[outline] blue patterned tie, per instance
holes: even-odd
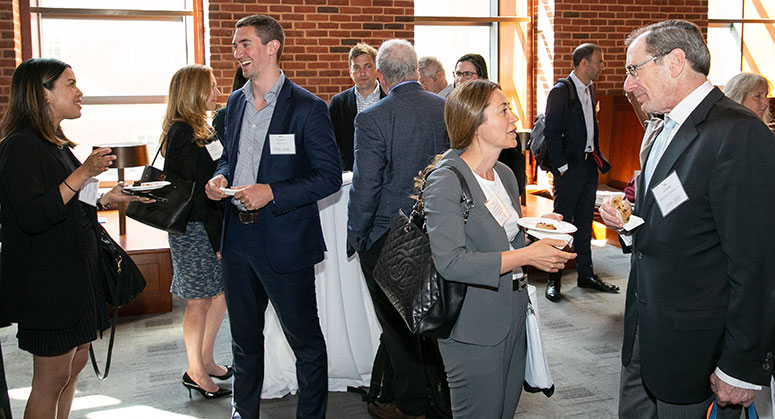
[[[648,187],[649,184],[654,171],[665,149],[672,130],[677,126],[677,123],[668,117],[665,117],[664,127],[655,140],[651,148],[651,151],[648,157],[644,171],[644,186]]]

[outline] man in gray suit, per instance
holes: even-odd
[[[380,85],[389,93],[387,97],[358,114],[355,120],[355,143],[353,177],[348,206],[348,254],[358,253],[364,275],[383,333],[381,339],[389,355],[394,375],[393,404],[371,403],[368,407],[372,416],[379,418],[408,417],[424,418],[426,397],[425,379],[419,338],[411,333],[402,319],[373,278],[373,270],[382,248],[393,218],[401,208],[408,214],[412,207],[413,179],[434,157],[449,146],[443,118],[444,99],[423,89],[418,82],[417,54],[408,41],[395,39],[383,42],[377,54],[377,71]]]

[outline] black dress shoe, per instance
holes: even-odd
[[[601,280],[598,275],[594,274],[594,275],[587,277],[578,277],[577,284],[578,288],[591,288],[599,291],[613,293],[619,293],[619,287]]]
[[[196,382],[194,382],[186,372],[182,378],[182,383],[184,387],[188,389],[189,393],[189,397],[191,398],[191,390],[194,390],[198,392],[206,399],[211,399],[218,398],[230,395],[232,392],[231,390],[225,389],[219,387],[217,391],[213,392],[208,391],[199,386]]]
[[[228,371],[222,375],[217,375],[209,374],[210,377],[220,380],[226,380],[231,378],[233,374],[233,368],[231,365],[227,365],[223,367]]]
[[[545,297],[550,301],[555,302],[559,300],[561,296],[561,279],[549,279],[547,283],[547,287],[545,291]]]

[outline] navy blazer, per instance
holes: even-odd
[[[566,164],[584,161],[587,138],[586,122],[584,116],[582,104],[577,95],[576,101],[568,109],[569,92],[566,84],[558,82],[550,92],[547,98],[545,126],[544,135],[554,175],[560,175],[558,168]],[[594,132],[594,148],[599,152],[599,145],[598,141],[599,133],[598,123],[595,108],[595,96],[593,87],[591,94],[592,107],[595,114],[593,118]],[[610,169],[610,165],[603,155],[599,153],[602,161],[601,173],[606,173]],[[566,133],[564,125],[565,113],[571,111],[568,121],[568,127]],[[567,78],[575,90],[575,84],[569,75]]]
[[[658,399],[671,403],[697,403],[711,396],[709,377],[717,366],[728,375],[747,382],[768,385],[772,374],[775,333],[775,226],[771,216],[775,203],[775,137],[756,116],[725,96],[715,87],[679,128],[656,166],[648,191],[643,185],[643,176],[639,178],[634,214],[644,219],[646,223],[635,230],[630,275],[627,289],[622,360],[625,366],[630,362],[636,329],[639,335],[641,371],[645,383]],[[689,199],[664,216],[651,189],[674,172]]]
[[[275,200],[259,210],[259,219],[257,225],[261,232],[256,238],[262,245],[272,268],[281,273],[292,272],[320,262],[326,249],[320,224],[317,201],[337,191],[341,187],[342,177],[331,121],[325,103],[317,97],[286,78],[280,90],[264,144],[256,182],[270,185]],[[214,175],[222,174],[232,186],[243,118],[247,101],[243,90],[239,89],[230,95],[226,106],[224,151]],[[279,155],[270,153],[270,136],[274,134],[294,134],[295,154]],[[226,241],[226,225],[232,217],[225,217],[221,249]]]
[[[408,214],[414,201],[410,196],[414,193],[414,177],[431,162],[433,157],[447,149],[449,142],[444,122],[443,114],[445,99],[425,90],[416,82],[410,82],[393,88],[387,97],[356,115],[355,123],[355,162],[348,206],[348,253],[368,249],[389,230],[393,218],[401,208]]]
[[[353,169],[354,157],[354,121],[357,114],[357,109],[356,86],[353,87],[339,93],[330,100],[328,107],[334,130],[343,170],[351,171]],[[386,96],[380,87],[380,100]]]
[[[68,165],[79,166],[80,162],[70,152],[68,163],[56,145],[42,139],[30,127],[17,130],[0,143],[0,222],[2,226],[2,267],[0,271],[0,323],[15,322],[28,328],[43,329],[60,329],[72,326],[86,314],[87,300],[90,290],[85,248],[77,244],[85,242],[83,224],[83,205],[76,196],[64,204],[58,187],[70,173]],[[87,206],[87,211],[96,223],[96,208]]]

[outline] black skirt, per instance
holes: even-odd
[[[84,220],[85,238],[83,245],[86,249],[89,291],[87,299],[87,305],[84,309],[84,314],[73,327],[61,329],[30,329],[19,323],[17,334],[19,348],[38,356],[55,356],[64,354],[80,345],[91,342],[97,338],[97,333],[106,330],[109,326],[105,302],[99,280],[98,253],[98,247],[94,230],[91,223],[86,219]]]

